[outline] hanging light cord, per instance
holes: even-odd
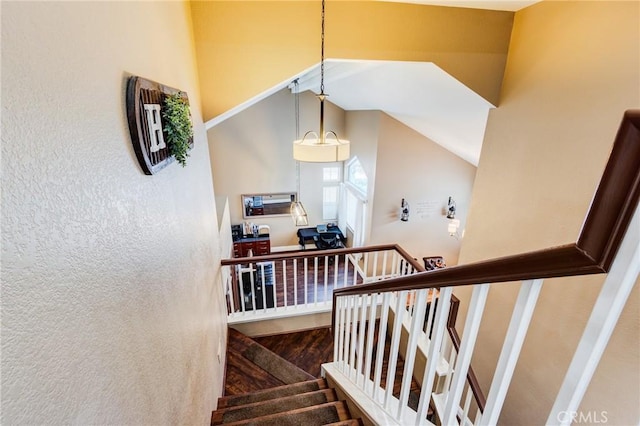
[[[295,90],[294,98],[295,120],[295,126],[296,140],[300,139],[299,138],[300,129],[299,106],[299,79],[296,79],[293,81],[294,85],[294,92]],[[297,190],[296,198],[296,202],[299,202],[300,192],[300,165],[299,161],[296,161],[296,192]]]
[[[325,0],[322,0],[321,28],[321,62],[320,66],[321,70],[321,75],[320,94],[324,96],[324,51],[325,29]]]
[[[299,79],[295,79],[293,82],[294,86],[294,92],[295,90],[294,97],[295,119],[295,135],[297,141],[299,138],[300,129],[299,118]]]

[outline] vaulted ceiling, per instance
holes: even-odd
[[[495,106],[443,70],[432,62],[337,60],[326,59],[325,64],[325,93],[329,94],[328,101],[347,111],[356,110],[377,110],[382,111],[474,165],[478,164],[489,110]],[[211,127],[227,118],[287,86],[297,77],[300,91],[310,90],[318,94],[320,85],[320,66],[316,65],[300,73],[207,122],[207,127]],[[404,3],[414,3],[478,8],[483,9],[516,11],[537,1],[502,1],[448,0],[444,1],[404,1]]]

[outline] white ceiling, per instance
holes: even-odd
[[[360,110],[380,110],[449,150],[474,165],[478,164],[489,109],[494,106],[432,63],[421,62],[369,61],[326,60],[325,65],[325,93],[329,95],[328,101],[347,111]],[[319,65],[299,77],[299,91],[311,90],[317,94],[319,90]]]
[[[391,2],[412,3],[430,5],[483,9],[493,10],[516,11],[535,3],[541,0],[423,0],[383,0]]]
[[[325,93],[329,95],[328,101],[347,111],[356,110],[377,110],[382,111],[474,165],[478,164],[488,113],[494,106],[432,63],[381,61],[325,60]],[[292,88],[290,83],[298,77],[300,91],[311,90],[318,94],[320,83],[320,73],[318,64],[207,122],[206,127],[210,128],[259,101],[288,86]],[[537,2],[537,0],[521,1],[450,0],[432,1],[404,1],[414,3],[515,11]]]

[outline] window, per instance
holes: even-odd
[[[361,163],[357,157],[353,157],[347,165],[347,174],[346,181],[362,193],[362,195],[366,197],[368,193],[368,179],[364,170]]]
[[[338,166],[332,166],[328,167],[323,167],[323,221],[335,221],[338,217],[339,196],[341,177],[341,168]]]
[[[358,247],[364,245],[365,239],[365,231],[367,216],[368,179],[362,165],[357,157],[353,157],[346,165],[345,174],[344,197],[343,195],[344,204],[341,209],[341,216],[344,220],[343,224],[346,228],[347,232],[351,230],[353,235],[351,241],[352,247]]]

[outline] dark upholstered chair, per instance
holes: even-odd
[[[314,237],[315,244],[318,249],[334,249],[341,248],[340,238],[338,234],[332,233],[327,233],[325,234],[321,234],[317,237]]]

